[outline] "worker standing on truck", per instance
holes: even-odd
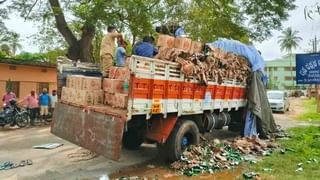
[[[107,30],[108,32],[103,38],[101,43],[100,56],[101,71],[103,76],[106,78],[109,72],[109,68],[113,65],[113,60],[116,48],[115,43],[116,38],[122,38],[122,34],[117,32],[115,27],[113,26],[109,26]]]
[[[116,66],[119,67],[123,67],[125,66],[126,56],[126,50],[127,44],[125,41],[122,43],[119,42],[118,44],[120,45],[117,47],[116,54]]]
[[[50,97],[48,94],[48,92],[46,88],[43,88],[42,92],[39,96],[40,113],[41,118],[40,119],[40,123],[45,123],[47,121],[48,111],[49,111]]]
[[[154,44],[154,38],[151,36],[146,36],[143,38],[143,42],[136,46],[134,50],[134,54],[140,56],[145,57],[149,57],[151,58],[155,56],[158,52],[158,50],[154,47],[153,42]]]
[[[174,25],[166,26],[168,25],[164,25],[156,27],[156,32],[160,33],[161,34],[173,35],[175,37],[186,37],[185,32],[183,27],[179,25]]]

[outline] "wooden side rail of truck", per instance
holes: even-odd
[[[131,74],[129,80],[129,96],[126,109],[116,109],[106,105],[93,108],[87,107],[78,107],[68,104],[58,103],[54,114],[51,132],[56,135],[104,156],[108,158],[116,160],[120,158],[120,154],[122,143],[126,148],[133,149],[138,148],[143,142],[152,143],[157,143],[161,154],[165,154],[167,159],[172,161],[178,159],[183,150],[189,145],[199,143],[200,133],[210,132],[215,129],[219,129],[232,123],[235,124],[242,120],[241,111],[246,104],[246,86],[233,80],[226,80],[220,84],[210,79],[207,86],[203,85],[196,77],[184,77],[180,70],[178,63],[136,56],[132,56],[130,60],[129,67]]]

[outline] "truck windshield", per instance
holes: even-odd
[[[283,99],[283,94],[281,93],[267,93],[268,99]]]

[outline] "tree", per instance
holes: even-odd
[[[16,53],[17,49],[21,49],[22,47],[23,46],[19,43],[20,39],[20,35],[18,33],[12,32],[8,37],[7,42],[10,47],[11,47],[11,51],[13,56],[17,54]]]
[[[59,32],[60,36],[56,35],[57,38],[62,38],[67,45],[68,49],[67,54],[70,59],[76,60],[89,61],[93,59],[93,54],[98,48],[93,46],[99,44],[95,39],[95,35],[101,34],[103,29],[109,25],[115,25],[131,39],[133,43],[142,36],[154,33],[154,26],[161,24],[179,24],[185,26],[187,31],[193,39],[198,39],[206,42],[214,40],[220,37],[232,38],[246,42],[255,40],[262,41],[271,35],[271,30],[281,28],[281,21],[286,20],[288,16],[288,11],[295,8],[294,0],[271,0],[267,1],[263,0],[241,0],[237,1],[233,0],[139,0],[50,0],[46,1],[36,0],[12,0],[9,8],[20,13],[21,17],[36,22],[42,22],[40,29],[52,30],[52,24],[55,23],[56,29],[50,32],[56,33]],[[43,31],[41,35],[45,36],[47,31]],[[54,38],[49,39],[51,42]]]
[[[279,38],[278,42],[280,45],[281,52],[282,51],[284,51],[288,53],[290,57],[290,67],[292,68],[293,55],[292,51],[298,47],[299,47],[299,43],[302,39],[302,38],[298,36],[299,31],[294,30],[293,31],[291,27],[289,27],[282,31],[282,35],[279,36],[278,38]],[[293,73],[291,69],[291,77],[293,77]],[[294,86],[294,82],[292,80],[292,87]]]
[[[0,47],[0,51],[6,56],[7,56],[11,55],[10,48],[7,44],[2,44]]]

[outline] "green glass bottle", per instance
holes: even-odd
[[[125,94],[128,94],[129,86],[128,78],[127,80],[126,78],[123,84],[123,90]]]

